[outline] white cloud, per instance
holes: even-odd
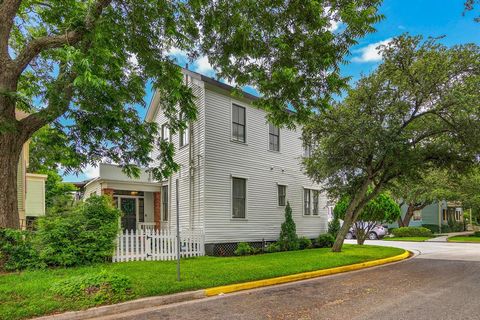
[[[82,170],[82,171],[88,180],[89,179],[99,177],[99,165],[93,166],[89,164]]]
[[[355,53],[359,53],[360,55],[352,58],[353,63],[354,62],[358,62],[362,63],[367,62],[377,62],[382,60],[382,57],[379,52],[378,47],[382,45],[388,45],[392,40],[393,39],[389,38],[388,39],[367,45],[367,46],[354,51]]]
[[[201,57],[195,61],[195,65],[194,70],[199,73],[204,74],[206,74],[214,72],[214,70],[208,60],[208,57],[204,56]]]
[[[328,31],[333,32],[337,30],[341,25],[342,23],[341,21],[331,20],[330,21],[330,25],[327,29]]]

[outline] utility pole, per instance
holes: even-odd
[[[176,231],[177,251],[177,281],[181,281],[180,272],[180,254],[181,246],[180,235],[179,214],[179,179],[177,178],[175,182],[176,188]]]

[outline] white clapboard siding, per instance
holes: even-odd
[[[114,262],[137,261],[141,261],[174,260],[177,255],[177,247],[176,234],[168,230],[146,230],[141,229],[137,230],[126,230],[117,236],[116,248],[112,260]],[[205,254],[204,249],[204,236],[203,232],[197,231],[181,231],[180,238],[180,244],[181,248],[180,257],[191,257],[202,256]]]

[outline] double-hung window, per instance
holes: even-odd
[[[269,124],[269,150],[274,151],[279,151],[280,147],[280,129],[272,124]]]
[[[179,133],[180,134],[179,139],[179,146],[182,147],[189,144],[189,129],[188,124],[187,122],[187,126],[185,129],[181,129]],[[180,116],[180,120],[183,121],[185,117],[183,113]]]
[[[320,192],[317,190],[308,189],[304,189],[304,215],[309,215],[318,216],[319,214],[319,196]]]
[[[169,217],[168,210],[168,206],[169,208],[168,201],[169,198],[168,193],[168,186],[162,186],[162,193],[161,191],[162,197],[162,221],[168,221],[168,215]]]
[[[285,206],[286,204],[286,188],[288,188],[284,185],[277,185],[278,201],[278,206]]]
[[[237,218],[242,219],[246,217],[246,179],[238,178],[232,178],[232,218]]]
[[[232,105],[232,140],[242,142],[246,142],[246,109],[243,107],[233,104]]]
[[[161,126],[161,139],[165,141],[170,140],[170,134],[168,126],[168,124],[166,123]]]

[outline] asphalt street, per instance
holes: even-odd
[[[417,253],[416,257],[402,262],[374,268],[304,281],[241,292],[194,301],[141,310],[103,319],[239,319],[377,319],[385,320],[394,319],[480,319],[480,244],[392,242],[388,241],[370,241],[371,244],[401,247]]]

